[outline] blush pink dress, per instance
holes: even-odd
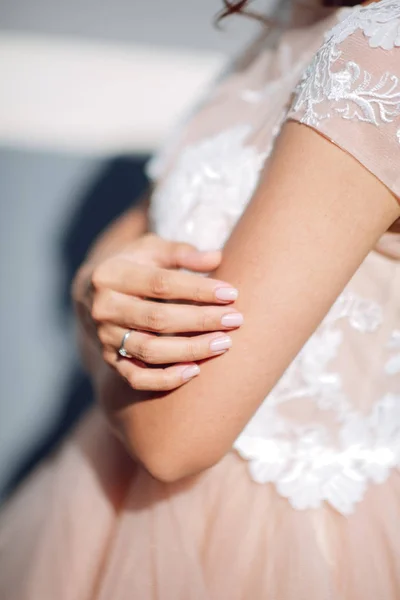
[[[92,411],[54,457],[28,480],[4,509],[0,522],[0,598],[7,600],[400,600],[400,236],[388,233],[379,250],[373,249],[322,322],[220,463],[206,472],[177,484],[162,484],[130,460],[110,432],[99,410]],[[204,249],[222,247],[251,197],[285,119],[294,119],[316,130],[354,157],[400,198],[400,1],[385,0],[363,7],[327,11],[311,1],[294,9],[290,26],[279,34],[263,34],[225,76],[213,87],[196,112],[149,166],[156,183],[151,206],[152,229],[166,238],[189,241]]]

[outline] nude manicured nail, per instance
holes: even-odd
[[[224,315],[221,320],[221,324],[226,327],[238,327],[242,325],[244,320],[242,314],[238,313],[231,313]]]
[[[191,379],[196,376],[200,373],[200,369],[197,365],[193,365],[188,367],[184,370],[182,374],[182,379],[187,380]]]
[[[215,295],[219,300],[228,301],[233,301],[237,299],[238,297],[238,290],[234,288],[230,287],[220,287],[215,290]]]
[[[224,351],[228,349],[232,346],[232,341],[230,337],[228,336],[221,336],[211,341],[210,346],[211,351],[215,352],[219,352]]]

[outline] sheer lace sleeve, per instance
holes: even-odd
[[[325,37],[325,41],[306,71],[296,90],[294,99],[288,117],[312,127],[353,156],[377,177],[400,199],[400,3],[392,0],[383,0],[363,7],[342,11],[340,21]]]

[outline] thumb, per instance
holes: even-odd
[[[166,253],[166,260],[169,264],[165,264],[166,267],[173,268],[183,268],[194,271],[203,272],[208,272],[212,271],[218,267],[222,259],[222,252],[218,250],[214,251],[201,251],[191,244],[176,242],[169,242],[169,252]]]

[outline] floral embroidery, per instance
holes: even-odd
[[[324,500],[344,515],[352,513],[356,503],[362,501],[369,480],[380,484],[388,477],[391,467],[400,466],[400,394],[387,394],[375,404],[370,414],[366,416],[356,411],[345,392],[340,373],[329,369],[330,365],[338,355],[343,341],[343,331],[334,326],[340,321],[346,320],[352,329],[364,334],[371,334],[379,329],[383,321],[382,308],[376,303],[362,298],[346,290],[338,299],[318,329],[293,362],[236,441],[234,447],[244,459],[248,460],[251,477],[258,483],[274,482],[279,493],[288,499],[295,509],[319,508]],[[337,431],[318,422],[302,425],[284,417],[279,409],[284,403],[303,401],[302,407],[307,409],[307,403],[314,403],[319,410],[332,412],[336,415]]]
[[[158,188],[153,197],[152,202],[151,218],[153,226],[162,237],[189,242],[204,250],[215,249],[223,246],[236,222],[244,210],[255,190],[261,170],[267,157],[267,153],[259,153],[255,147],[245,143],[252,128],[246,126],[237,126],[185,148],[178,159],[174,170]]]
[[[346,61],[337,71],[333,68],[342,56],[339,46],[346,38],[357,30],[361,30],[370,38],[370,45],[400,45],[398,31],[394,37],[389,39],[389,32],[395,22],[400,28],[400,3],[384,0],[379,3],[357,8],[345,13],[347,16],[325,36],[325,42],[307,69],[296,90],[296,97],[292,108],[295,112],[304,109],[301,122],[315,127],[323,120],[331,117],[335,113],[345,119],[362,121],[378,126],[384,123],[391,123],[400,116],[400,82],[398,77],[387,72],[382,74],[375,82],[369,72],[353,61]],[[328,108],[321,112],[321,103],[327,103]],[[396,134],[399,140],[400,129]]]
[[[372,333],[379,328],[383,320],[382,309],[377,303],[365,300],[353,293],[348,292],[341,294],[327,315],[319,329],[308,341],[272,391],[268,399],[269,404],[275,406],[292,400],[313,397],[320,410],[335,410],[339,420],[344,418],[351,405],[342,390],[342,382],[339,374],[328,370],[328,366],[337,355],[343,340],[343,333],[333,327],[337,322],[346,319],[353,330],[363,333]]]
[[[379,47],[386,50],[391,50],[395,47],[400,45],[400,5],[398,1],[394,0],[381,0],[380,2],[365,6],[360,5],[354,8],[348,9],[344,9],[339,13],[340,21],[331,31],[326,34],[325,39],[334,38],[336,44],[339,44],[359,29],[369,38],[369,45],[373,48]]]

